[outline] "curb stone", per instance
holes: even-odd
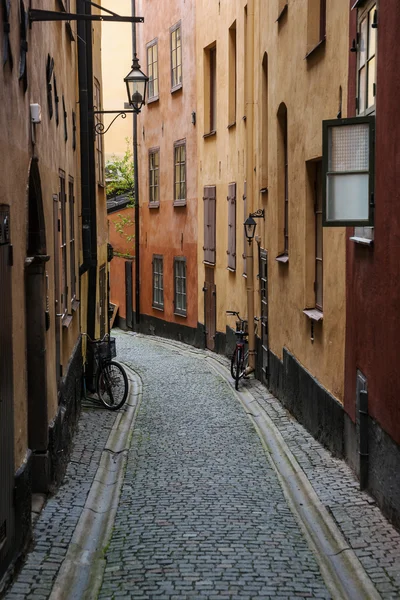
[[[101,457],[100,463],[66,555],[54,584],[49,600],[95,600],[101,587],[105,565],[103,550],[110,538],[123,482],[128,450],[130,446],[134,422],[142,400],[142,386],[139,376],[129,367],[124,364],[129,382],[129,394],[125,405],[126,409],[118,414],[111,431]]]

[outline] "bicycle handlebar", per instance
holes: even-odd
[[[92,339],[88,333],[82,332],[82,336],[86,336],[90,342],[95,343],[99,342],[103,342],[105,339],[110,337],[108,333],[107,333],[102,337],[104,338],[98,339]]]

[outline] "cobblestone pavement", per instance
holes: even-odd
[[[330,598],[316,560],[287,504],[275,472],[268,461],[259,438],[230,386],[202,359],[208,353],[157,338],[118,333],[118,355],[141,376],[143,387],[143,399],[136,423],[114,529],[105,553],[106,565],[99,599],[206,598],[212,599],[278,598]],[[243,384],[277,427],[321,500],[334,518],[339,528],[383,598],[400,598],[400,536],[384,518],[368,494],[359,491],[357,481],[343,462],[335,459],[305,431],[258,381],[250,379]],[[84,504],[102,452],[115,418],[115,414],[104,411],[85,410],[82,417],[65,483],[45,507],[35,526],[35,545],[14,585],[5,597],[10,600],[28,599],[43,600],[48,598]],[[212,355],[213,359],[227,366],[227,358]]]
[[[82,411],[78,429],[74,439],[74,445],[64,481],[56,495],[49,499],[35,524],[33,549],[28,555],[23,568],[12,587],[4,597],[8,600],[20,600],[24,599],[45,600],[49,597],[81,514],[100,461],[100,457],[117,414],[101,409],[95,409],[88,403]]]

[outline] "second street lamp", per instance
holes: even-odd
[[[146,90],[149,79],[141,70],[137,56],[135,53],[133,60],[131,72],[124,79],[127,87],[128,99],[129,104],[133,107],[134,112],[139,113],[142,107],[145,102]]]

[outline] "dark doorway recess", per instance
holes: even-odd
[[[205,281],[203,289],[204,293],[205,330],[205,346],[210,350],[215,350],[216,323],[216,286],[214,282],[214,269],[211,267],[205,266]]]
[[[27,254],[25,262],[25,296],[26,318],[27,371],[28,413],[28,444],[33,454],[33,491],[47,492],[48,482],[48,462],[47,458],[48,436],[47,391],[46,358],[46,289],[45,266],[49,258],[47,254],[44,213],[38,159],[34,158],[31,162],[29,174],[28,201]]]

